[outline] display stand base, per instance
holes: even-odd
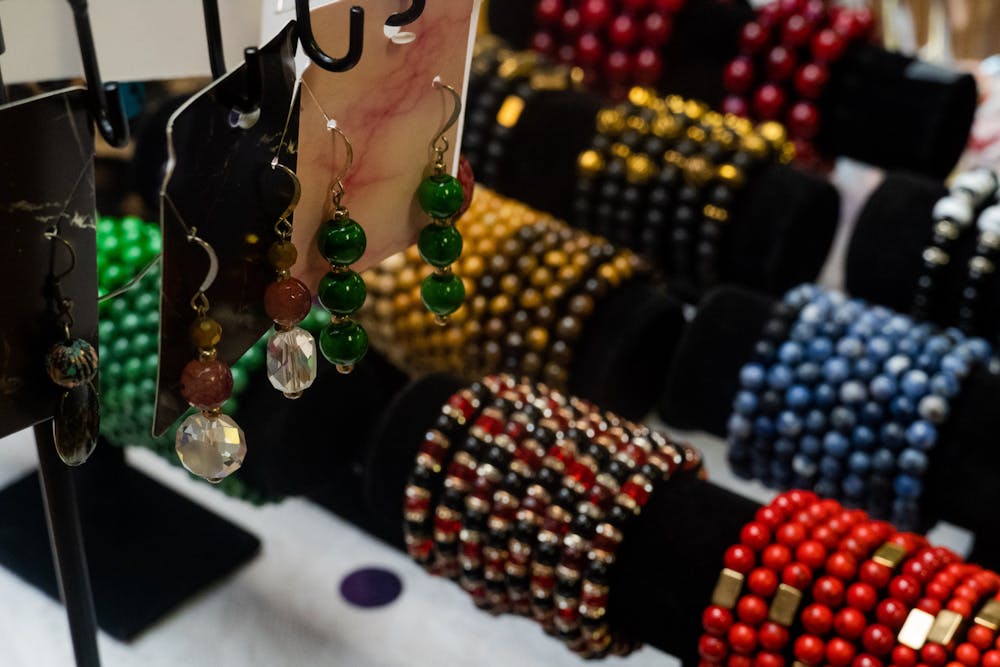
[[[129,641],[146,630],[187,600],[232,573],[256,556],[260,549],[259,539],[125,464],[122,450],[102,442],[89,462],[80,468],[72,470],[79,496],[79,508],[99,627],[117,640]],[[0,565],[56,600],[59,596],[37,473],[32,473],[0,491]]]

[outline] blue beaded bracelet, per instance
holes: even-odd
[[[959,393],[962,380],[993,355],[988,342],[967,336],[957,329],[939,330],[888,310],[808,284],[791,290],[782,300],[781,317],[772,317],[753,360],[740,369],[740,385],[728,425],[729,456],[735,472],[778,488],[806,488],[864,510],[879,518],[890,518],[904,529],[916,529],[920,522],[919,504],[929,453],[938,441],[938,430],[949,416],[951,402]]]

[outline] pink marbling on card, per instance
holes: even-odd
[[[332,213],[330,189],[344,165],[345,149],[339,136],[327,129],[325,115],[335,120],[354,146],[354,165],[345,182],[344,204],[367,232],[368,251],[354,269],[361,271],[413,243],[427,220],[414,199],[417,188],[430,169],[431,142],[450,116],[453,106],[452,95],[432,84],[436,76],[462,93],[465,83],[479,0],[429,0],[420,19],[402,29],[417,36],[410,44],[394,44],[384,33],[385,19],[409,6],[408,0],[341,0],[311,12],[316,39],[333,58],[347,53],[348,9],[358,3],[365,8],[365,42],[362,60],[353,70],[338,74],[327,72],[310,63],[302,78],[313,94],[302,90],[297,170],[302,184],[302,200],[296,211],[294,240],[301,253],[295,274],[314,287],[329,268],[313,242],[319,227]],[[447,135],[452,147],[446,159],[456,173],[459,126],[455,126]]]

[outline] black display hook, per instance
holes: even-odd
[[[2,76],[2,72],[0,72],[0,104],[4,104],[8,101],[6,88]],[[5,54],[5,45],[2,30],[2,26],[0,26],[0,55]]]
[[[334,58],[328,55],[319,45],[315,38],[311,24],[309,0],[296,0],[296,20],[299,38],[301,44],[304,51],[315,64],[325,70],[337,73],[348,71],[357,65],[362,56],[364,43],[364,9],[359,6],[353,6],[350,11],[350,31],[348,53],[342,58]]]
[[[244,51],[245,66],[243,96],[231,102],[232,107],[243,113],[247,113],[259,108],[262,96],[262,68],[258,48],[248,46]],[[203,0],[203,7],[210,65],[213,79],[218,79],[225,75],[226,71],[218,0]]]
[[[72,8],[88,92],[90,112],[100,133],[109,144],[116,147],[122,147],[129,141],[129,128],[118,83],[114,82],[102,83],[99,70],[90,20],[87,0],[67,0]]]
[[[386,25],[392,27],[402,27],[410,24],[416,21],[422,14],[425,8],[425,0],[412,0],[411,5],[408,9],[402,12],[391,15],[386,21]]]

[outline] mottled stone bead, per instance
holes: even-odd
[[[280,241],[272,243],[268,250],[268,258],[271,264],[276,268],[280,270],[286,270],[292,267],[296,263],[298,254],[295,245],[288,241]]]
[[[228,365],[216,359],[203,361],[199,360],[194,360],[188,363],[183,370],[180,382],[180,392],[184,399],[191,405],[201,410],[211,410],[221,407],[223,403],[231,397],[233,388],[233,376]]]
[[[304,283],[294,278],[288,278],[272,283],[266,288],[264,302],[265,310],[270,318],[276,323],[283,327],[293,326],[306,318],[312,308],[312,298],[309,290]]]
[[[50,348],[46,360],[46,369],[51,380],[58,385],[67,388],[74,388],[88,382],[94,378],[97,372],[99,360],[97,350],[84,339],[74,339],[67,342],[57,343]]]

